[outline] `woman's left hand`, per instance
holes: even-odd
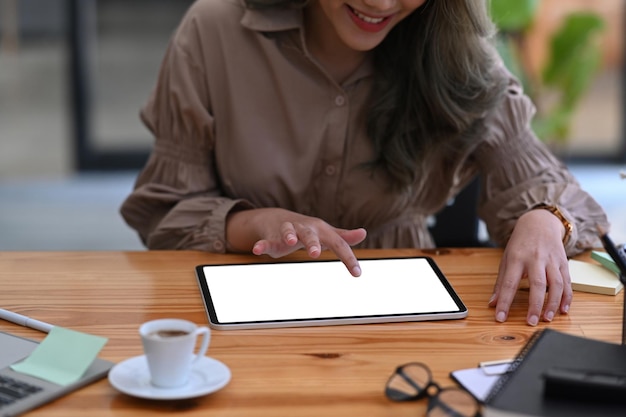
[[[536,326],[540,319],[550,322],[558,310],[563,314],[568,312],[573,296],[569,272],[568,261],[562,241],[565,231],[559,219],[545,209],[536,209],[526,213],[519,218],[503,254],[493,294],[488,304],[496,309],[496,321],[503,322],[507,319],[508,313],[522,278],[528,278],[530,290],[528,311],[526,320],[529,325]]]

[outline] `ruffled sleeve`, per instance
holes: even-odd
[[[141,112],[141,119],[155,137],[155,145],[149,159],[136,181],[134,190],[121,206],[121,213],[126,222],[138,232],[144,244],[150,249],[195,249],[222,253],[226,250],[225,229],[226,216],[235,207],[251,207],[247,202],[226,197],[221,189],[214,162],[214,132],[209,91],[202,68],[193,59],[194,53],[200,51],[200,46],[193,41],[198,38],[194,33],[193,21],[187,21],[180,29],[168,47],[154,92]]]
[[[482,175],[482,193],[479,214],[486,224],[491,238],[499,245],[504,246],[508,240],[518,218],[526,212],[541,204],[557,206],[574,228],[573,232],[565,248],[568,256],[572,256],[586,249],[599,246],[596,224],[608,229],[608,220],[603,210],[589,194],[582,190],[579,184],[563,163],[559,161],[535,135],[531,129],[530,122],[535,112],[535,108],[516,80],[511,79],[505,100],[494,113],[489,116],[487,124],[487,136],[476,152],[476,156]]]

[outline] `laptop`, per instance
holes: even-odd
[[[80,379],[73,383],[64,386],[53,383],[28,375],[15,372],[9,366],[24,359],[37,347],[38,342],[0,331],[0,417],[16,416],[40,406],[98,380],[106,376],[115,363],[96,358]]]

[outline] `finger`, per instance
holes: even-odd
[[[546,268],[546,277],[548,285],[548,295],[543,318],[548,322],[552,321],[557,310],[561,304],[564,292],[564,284],[562,274],[558,267],[557,267],[552,264],[548,264]]]
[[[308,253],[312,258],[316,258],[320,256],[322,246],[317,231],[311,227],[296,223],[294,225],[298,240],[303,244]]]
[[[497,278],[494,287],[492,295],[488,302],[488,306],[492,307],[496,307],[498,299],[498,295],[500,292],[501,284],[500,284],[503,279],[505,273],[505,269],[506,261],[505,263],[506,256],[504,256],[501,261],[499,265]]]
[[[560,269],[561,275],[563,279],[563,295],[561,301],[560,309],[561,313],[568,314],[570,306],[573,300],[573,294],[571,278],[569,270],[569,267],[567,263],[562,263]]]
[[[263,240],[259,240],[253,245],[252,252],[255,255],[262,255],[267,253],[267,241]]]
[[[361,275],[361,270],[360,265],[350,245],[344,240],[340,234],[334,233],[325,239],[325,246],[335,254],[344,264],[353,277],[358,277]]]
[[[286,245],[290,246],[294,246],[298,243],[298,239],[295,227],[294,227],[293,223],[289,222],[285,222],[280,226],[280,231],[282,238]]]
[[[546,292],[546,272],[545,268],[538,267],[540,268],[534,268],[529,272],[528,277],[530,287],[529,304],[527,318],[527,323],[532,326],[536,326],[538,324],[542,309],[544,304]]]
[[[302,246],[299,245],[289,246],[280,240],[273,241],[264,239],[258,241],[254,244],[252,249],[252,253],[256,255],[266,255],[270,256],[274,258],[278,258],[289,254],[297,250]]]
[[[505,322],[511,305],[518,288],[523,273],[523,269],[520,264],[511,265],[506,263],[500,270],[496,285],[496,296],[497,300],[496,309],[496,320],[499,322]]]
[[[268,255],[274,258],[277,258],[281,256],[285,255],[289,252],[284,249],[285,248],[284,243],[280,245],[284,248],[280,249],[279,245],[275,244],[268,240],[259,240],[253,245],[252,253],[256,255]]]
[[[356,245],[362,242],[366,238],[367,234],[366,230],[363,227],[358,229],[353,229],[349,230],[343,229],[336,229],[337,232],[342,239],[350,246]]]

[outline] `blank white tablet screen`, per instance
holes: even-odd
[[[360,260],[362,275],[357,278],[351,276],[344,265],[338,261],[302,262],[265,264],[225,265],[204,266],[203,271],[218,321],[224,323],[314,319],[448,312],[459,312],[459,307],[426,258],[395,259]]]

